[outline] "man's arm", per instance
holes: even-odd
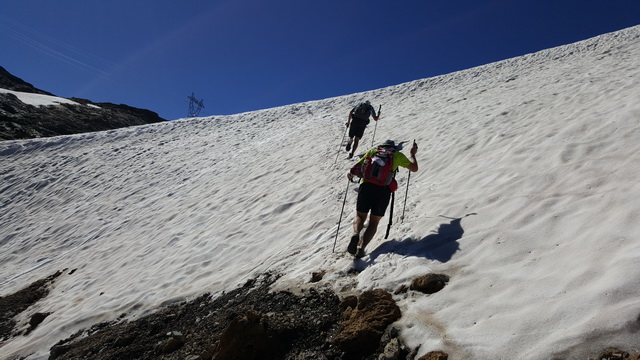
[[[418,148],[418,147],[414,140],[413,146],[410,151],[410,159],[409,159],[411,163],[407,166],[407,169],[412,172],[417,172],[419,168],[417,160],[415,156],[417,152]]]
[[[368,156],[372,156],[376,151],[376,149],[375,148],[366,152],[356,163],[356,165],[358,164],[362,164]],[[347,175],[350,180],[353,179],[354,175],[354,174],[351,173],[351,168],[349,172]],[[352,168],[353,170],[353,167]]]
[[[378,121],[379,118],[381,113],[381,105],[380,105],[378,110],[377,115],[374,108],[372,106],[371,108],[372,116],[375,121]]]
[[[351,121],[353,116],[354,111],[353,109],[349,112],[348,119],[348,120],[346,124],[346,127],[349,127]]]

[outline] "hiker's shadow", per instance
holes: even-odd
[[[379,255],[386,253],[393,253],[406,256],[412,256],[423,257],[427,259],[439,261],[443,263],[448,262],[460,248],[458,240],[462,238],[464,231],[461,224],[463,218],[449,218],[451,222],[439,224],[438,230],[420,239],[407,238],[401,241],[397,240],[388,241],[383,243],[370,253],[370,261],[374,262]],[[464,216],[475,215],[475,213]]]

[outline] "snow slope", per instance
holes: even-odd
[[[0,346],[0,358],[31,354],[30,359],[46,358],[50,346],[80,329],[125,314],[133,318],[167,304],[207,292],[220,293],[270,269],[286,273],[277,287],[297,290],[308,286],[311,271],[328,271],[321,284],[344,294],[378,287],[392,291],[419,275],[431,272],[448,274],[452,280],[444,290],[429,296],[413,293],[395,296],[404,314],[399,323],[404,341],[424,353],[442,349],[454,359],[522,359],[583,358],[609,346],[640,351],[640,143],[640,26],[580,42],[458,72],[363,93],[233,115],[183,120],[82,135],[0,143],[0,296],[7,295],[60,269],[78,269],[59,278],[50,295],[30,310],[54,312],[30,335],[9,340]],[[370,254],[355,265],[362,271],[356,276],[347,273],[354,263],[342,253],[350,235],[355,203],[355,186],[348,187],[347,205],[340,229],[336,254],[332,252],[350,164],[344,150],[337,154],[349,108],[362,98],[383,106],[375,140],[418,141],[420,171],[411,175],[404,222],[400,221],[408,173],[400,172],[394,224],[388,241],[383,239],[387,217],[369,247]],[[372,144],[373,123],[366,132],[359,153]]]

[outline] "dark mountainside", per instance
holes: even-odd
[[[23,92],[40,94],[54,96],[54,95],[50,93],[36,88],[32,85],[15,76],[11,74],[4,68],[0,65],[0,88],[10,90]]]
[[[75,98],[70,99],[82,105],[73,105],[65,104],[45,106],[34,106],[23,103],[15,95],[7,93],[0,93],[0,140],[6,140],[25,139],[99,131],[166,121],[154,112],[125,105],[117,105],[109,103],[94,103],[88,100]],[[0,66],[0,88],[15,91],[53,96],[53,94],[36,88],[32,85],[11,74],[4,68]]]

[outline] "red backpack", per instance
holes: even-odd
[[[392,147],[386,147],[380,146],[374,154],[365,158],[363,162],[357,164],[351,169],[351,173],[365,179],[365,181],[381,186],[390,186],[392,192],[397,189],[397,183],[394,178],[396,171],[394,171],[393,160],[393,155],[396,149]]]

